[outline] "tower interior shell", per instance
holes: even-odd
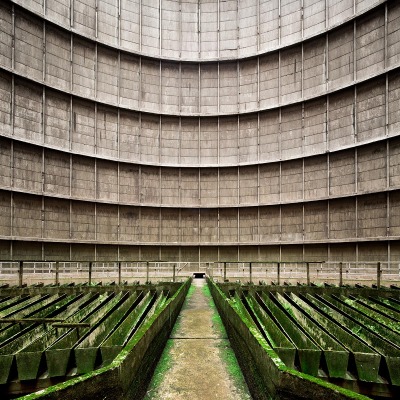
[[[190,262],[259,260],[328,261],[379,261],[398,269],[400,240],[400,1],[391,0],[3,0],[0,4],[0,259],[71,260],[169,260]]]

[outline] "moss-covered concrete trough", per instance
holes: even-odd
[[[154,285],[76,285],[0,289],[0,396],[4,399],[26,394],[28,398],[60,398],[64,399],[89,398],[99,398],[100,393],[107,393],[107,399],[122,398],[130,393],[136,395],[146,388],[143,384],[164,346],[190,285],[189,279],[186,283],[161,283]]]
[[[246,285],[227,283],[216,283],[209,280],[210,289],[239,359],[256,398],[301,399],[328,398],[332,399],[355,398],[400,398],[400,290],[362,288],[289,286],[285,287]]]

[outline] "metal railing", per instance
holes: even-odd
[[[199,263],[156,261],[52,261],[34,261],[30,260],[8,261],[0,261],[0,284],[8,284],[20,286],[27,284],[45,283],[43,284],[80,283],[85,282],[89,284],[106,281],[121,284],[128,281],[138,281],[142,283],[153,281],[174,281],[191,276],[193,272],[199,269]]]
[[[299,284],[325,283],[338,285],[353,284],[373,284],[378,287],[400,283],[400,263],[374,261],[364,262],[284,261],[221,261],[199,262],[147,261],[62,261],[0,260],[0,284],[8,284],[20,286],[39,283],[50,284],[73,283],[84,283],[113,282],[117,284],[132,281],[143,283],[153,281],[173,281],[190,276],[195,272],[203,272],[216,279],[254,283],[263,282],[267,284],[272,283],[279,285],[286,284]]]
[[[375,261],[365,262],[336,262],[314,261],[249,261],[245,262],[231,261],[211,263],[206,272],[211,277],[225,281],[230,280],[238,280],[250,283],[258,283],[261,281],[267,283],[273,283],[278,285],[285,284],[303,284],[322,283],[333,284],[341,286],[348,284],[372,284],[379,288],[383,285],[391,285],[400,283],[400,263]]]

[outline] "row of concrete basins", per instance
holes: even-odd
[[[247,325],[261,333],[267,344],[275,352],[288,368],[316,377],[322,378],[371,396],[392,397],[400,394],[400,290],[385,291],[349,289],[345,290],[322,288],[296,288],[262,289],[262,286],[245,288],[239,286],[235,288],[225,286],[226,300]]]
[[[76,285],[72,287],[46,288],[29,289],[28,293],[17,289],[9,290],[10,295],[0,295],[0,387],[2,396],[21,394],[44,387],[38,383],[42,380],[49,384],[89,373],[110,364],[115,358],[133,339],[137,331],[169,304],[174,295],[184,284],[170,284],[163,285],[91,287]],[[23,383],[30,381],[29,387]],[[15,393],[9,391],[14,387]],[[15,382],[20,382],[16,387]]]
[[[356,392],[377,398],[400,397],[400,290],[376,290],[364,288],[285,287],[261,286],[225,283],[217,284],[209,279],[210,288],[248,382],[256,372],[263,383],[261,391],[250,385],[254,398],[301,399],[328,398],[332,400],[354,398],[352,393]],[[148,378],[173,326],[190,284],[190,279],[185,283],[168,283],[153,285],[92,286],[80,285],[0,289],[0,398],[6,398],[50,387],[36,394],[34,398],[58,399],[97,398],[105,392],[109,399],[141,398]]]

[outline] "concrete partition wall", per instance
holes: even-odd
[[[400,5],[394,1],[373,0],[235,1],[119,1],[41,0],[29,2],[6,0],[0,6],[0,228],[0,258],[111,259],[161,259],[204,262],[218,260],[333,260],[362,261],[364,249],[376,243],[372,261],[387,261],[395,266],[399,238],[398,213],[400,181],[399,156],[400,49],[399,42]]]
[[[261,333],[254,322],[250,320],[240,308],[234,305],[235,301],[231,302],[227,301],[226,295],[217,284],[209,279],[208,284],[215,303],[226,329],[233,348],[244,373],[247,382],[254,398],[263,399],[307,399],[316,398],[347,399],[367,399],[367,397],[311,376],[288,367],[283,362]]]
[[[174,292],[170,299],[141,324],[127,343],[115,358],[109,365],[39,391],[23,397],[27,400],[42,399],[71,399],[98,398],[105,395],[110,399],[133,398],[143,398],[152,373],[168,339],[170,333],[178,316],[190,286],[191,278],[186,281],[172,288]],[[106,291],[108,287],[104,286],[100,291]],[[99,288],[92,288],[95,292]]]

